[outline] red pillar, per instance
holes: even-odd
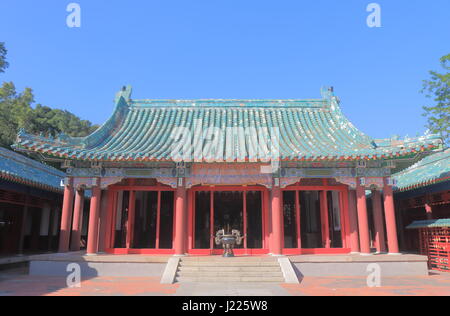
[[[358,183],[357,190],[356,189],[357,201],[358,224],[359,228],[360,250],[362,254],[370,254],[370,239],[368,221],[367,208],[366,201],[365,188]]]
[[[100,209],[101,191],[100,187],[96,186],[92,188],[92,195],[90,203],[89,226],[88,232],[87,251],[87,255],[93,255],[97,253],[98,249],[98,245],[99,223],[99,213]]]
[[[271,237],[270,239],[271,233],[270,209],[269,196],[269,190],[265,189],[262,194],[263,194],[263,210],[264,214],[263,219],[264,217],[264,232],[265,230],[264,239],[264,248],[269,250],[269,252],[271,248],[270,243]]]
[[[341,219],[342,217],[345,224],[343,231],[344,244],[343,244],[345,248],[351,248],[350,232],[350,228],[349,209],[349,203],[348,199],[349,197],[348,193],[348,189],[346,190],[341,192],[340,195],[340,199],[342,200]]]
[[[399,250],[397,232],[394,201],[392,187],[387,184],[385,178],[384,193],[384,203],[386,226],[387,231],[388,245],[389,253],[394,254],[398,254]]]
[[[113,248],[113,243],[114,241],[113,234],[115,231],[115,222],[114,217],[115,219],[114,209],[115,201],[117,193],[108,189],[106,195],[107,193],[107,202],[106,229],[103,248],[106,251],[111,248]]]
[[[348,192],[349,196],[348,201],[349,199],[349,216],[350,234],[351,252],[354,253],[359,253],[360,251],[359,233],[358,224],[357,202],[356,195],[356,190],[349,190]]]
[[[426,214],[427,220],[432,220],[433,218],[433,210],[432,206],[428,201],[425,205]]]
[[[377,252],[382,253],[386,252],[386,246],[385,233],[381,201],[381,195],[380,191],[374,190],[372,192],[372,200],[373,212],[375,231],[375,236]]]
[[[75,197],[74,212],[72,226],[72,232],[71,247],[70,247],[72,251],[80,251],[81,233],[83,216],[84,198],[84,189],[79,189],[81,190],[76,190]]]
[[[135,215],[135,209],[136,195],[135,191],[130,191],[129,198],[128,213],[127,224],[126,241],[126,245],[127,249],[128,249],[132,248],[133,244],[134,231]]]
[[[177,187],[175,198],[175,214],[176,212],[175,221],[176,221],[175,226],[175,240],[174,244],[175,248],[175,255],[185,255],[186,251],[184,245],[185,247],[185,229],[186,225],[185,223],[186,219],[185,210],[185,204],[186,190],[184,186]]]
[[[59,245],[59,252],[69,252],[69,248],[71,223],[73,199],[74,194],[72,185],[73,183],[73,179],[69,178],[68,182],[64,189],[63,209],[62,210],[61,225]]]
[[[331,247],[331,243],[329,225],[329,221],[327,191],[320,191],[320,208],[321,222],[322,240],[322,244],[324,248],[329,248]]]
[[[272,245],[271,253],[274,255],[282,255],[282,244],[283,240],[282,231],[282,226],[283,218],[282,220],[283,213],[282,215],[281,200],[281,190],[279,186],[274,186],[272,189],[271,204],[272,218],[272,240],[271,247]]]

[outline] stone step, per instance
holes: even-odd
[[[258,277],[262,276],[267,277],[283,277],[282,271],[268,271],[262,273],[258,271],[203,271],[200,273],[197,271],[184,270],[177,272],[177,277],[234,277]]]
[[[281,270],[280,266],[267,266],[265,267],[261,266],[257,267],[251,266],[220,266],[222,267],[214,266],[179,266],[178,269],[180,271],[187,271],[210,272],[221,272],[219,271],[228,272],[249,272],[253,271],[262,274],[266,272],[280,272]]]
[[[265,282],[270,283],[268,282],[284,283],[284,277],[278,277],[272,276],[273,277],[266,276],[268,277],[256,276],[246,276],[224,277],[220,276],[212,277],[203,276],[191,277],[187,277],[181,276],[176,278],[176,282],[206,282],[215,283],[238,282]]]
[[[203,261],[182,261],[184,260],[180,261],[180,266],[211,266],[222,267],[233,266],[242,267],[246,266],[251,267],[262,267],[279,266],[279,263],[276,261],[251,262],[240,262],[236,261],[232,262],[225,262]]]
[[[264,257],[253,257],[249,256],[247,257],[243,256],[241,257],[237,257],[225,258],[221,256],[215,256],[193,257],[187,256],[180,259],[183,261],[223,261],[227,262],[234,261],[252,262],[269,261],[277,261],[276,258],[270,256]]]
[[[277,258],[271,257],[242,257],[224,258],[220,256],[213,257],[181,257],[175,278],[177,282],[209,282],[213,283],[236,282],[269,282],[284,283],[285,281],[283,273]]]

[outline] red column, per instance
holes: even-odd
[[[106,229],[103,247],[104,251],[106,251],[111,248],[113,248],[113,243],[114,241],[113,234],[115,231],[114,208],[116,196],[117,193],[108,189],[106,193],[107,195],[107,205],[106,210],[107,208],[106,217]]]
[[[185,255],[186,251],[185,250],[185,229],[186,225],[185,223],[186,219],[185,210],[185,204],[186,190],[184,186],[177,187],[175,198],[175,214],[176,212],[175,221],[176,221],[175,226],[175,240],[174,244],[175,248],[175,255]]]
[[[100,209],[101,191],[100,187],[96,186],[92,188],[92,195],[90,203],[89,226],[88,232],[87,251],[87,255],[93,255],[97,253],[98,249],[98,245],[99,223],[99,213]]]
[[[161,213],[161,191],[158,191],[157,196],[157,207],[156,226],[156,233],[155,248],[158,249],[159,249],[160,239],[160,231]]]
[[[350,235],[351,249],[352,253],[359,253],[360,251],[359,233],[358,224],[357,202],[356,195],[356,190],[350,190],[348,191],[349,195],[349,213]]]
[[[133,244],[134,231],[135,215],[135,209],[136,195],[135,191],[130,191],[129,198],[128,214],[127,223],[126,241],[126,245],[127,249],[128,249],[132,248]]]
[[[373,212],[375,231],[375,236],[377,252],[382,253],[386,252],[386,246],[385,233],[381,201],[381,195],[380,191],[374,190],[372,192],[372,202]]]
[[[322,240],[322,244],[324,248],[330,248],[331,244],[329,225],[328,203],[327,195],[327,191],[320,191],[320,208],[321,222]]]
[[[392,187],[386,183],[387,179],[385,179],[384,192],[384,203],[386,226],[387,231],[388,245],[389,253],[394,254],[398,254],[399,250],[397,232],[394,201]]]
[[[295,197],[296,217],[296,224],[297,244],[297,248],[301,249],[302,248],[301,243],[301,213],[300,204],[299,191],[295,191]]]
[[[433,210],[432,206],[428,201],[425,205],[426,214],[427,220],[432,220],[433,218]]]
[[[343,243],[343,248],[351,248],[350,243],[349,222],[348,201],[348,190],[338,192],[339,198],[340,215],[341,221],[341,236]]]
[[[283,213],[282,215],[281,200],[281,190],[279,186],[274,186],[272,189],[271,203],[272,219],[272,240],[271,247],[272,245],[271,253],[274,255],[282,255],[282,244],[283,240],[282,231]]]
[[[82,222],[83,218],[84,196],[84,189],[79,189],[81,190],[76,190],[75,197],[74,212],[72,226],[72,232],[71,247],[70,247],[72,251],[80,251],[81,234]]]
[[[103,191],[101,195],[102,195],[101,202],[100,201],[99,220],[99,230],[98,249],[98,253],[105,253],[106,251],[107,232],[108,226],[107,228],[108,216],[109,216],[108,211],[108,191]]]
[[[271,248],[270,245],[271,236],[270,211],[269,194],[269,190],[265,189],[262,194],[263,194],[263,207],[264,217],[263,215],[264,221],[264,232],[265,230],[264,239],[264,248],[269,250],[269,252]]]
[[[358,224],[359,228],[360,250],[362,254],[370,254],[370,239],[368,221],[367,208],[366,201],[365,188],[358,183],[357,190],[356,189],[357,201]]]
[[[62,211],[60,236],[59,245],[59,252],[68,252],[69,250],[70,235],[73,200],[74,193],[72,185],[73,183],[73,179],[69,177],[68,184],[65,186],[64,191],[63,207]]]

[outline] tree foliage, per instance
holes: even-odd
[[[442,135],[443,140],[447,146],[450,144],[450,53],[440,59],[441,65],[445,72],[441,73],[434,71],[430,71],[431,79],[423,81],[423,88],[422,92],[425,93],[427,97],[433,100],[435,104],[430,106],[423,106],[424,111],[425,111],[423,115],[427,117],[428,121],[427,127],[429,128],[431,132]]]
[[[0,88],[0,146],[8,148],[14,143],[19,130],[23,129],[27,132],[35,134],[43,134],[47,136],[55,136],[60,133],[75,137],[79,137],[86,136],[93,132],[97,127],[87,120],[82,120],[70,112],[52,108],[38,104],[33,108],[34,98],[32,89],[26,87],[23,92],[17,92],[14,83],[10,82],[4,82]],[[6,58],[6,49],[4,43],[0,43],[0,74],[8,65]]]
[[[9,65],[7,61],[6,60],[7,51],[3,42],[0,42],[0,73],[3,73],[5,70]]]
[[[29,133],[38,134],[42,133],[47,136],[55,136],[60,133],[75,137],[86,136],[93,132],[99,126],[93,126],[88,120],[82,120],[70,112],[52,108],[38,104],[33,109],[34,98],[32,90],[28,87],[21,93],[17,92],[15,86],[12,82],[5,82],[0,88],[0,146],[8,147],[14,143],[19,129],[23,129]]]

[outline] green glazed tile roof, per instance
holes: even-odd
[[[20,183],[25,185],[39,188],[51,191],[62,191],[60,184],[62,179],[65,177],[65,173],[49,166],[48,166],[4,148],[0,148],[0,178],[9,181]]]
[[[174,149],[180,146],[176,138],[184,137],[191,131],[193,145],[190,154],[194,161],[218,162],[249,161],[269,161],[273,154],[268,140],[277,139],[275,135],[279,130],[277,159],[288,161],[298,161],[376,159],[391,159],[433,149],[441,145],[441,139],[434,135],[400,141],[396,139],[374,140],[357,129],[341,112],[338,99],[331,92],[325,93],[323,99],[311,100],[131,100],[131,87],[120,91],[116,98],[116,108],[110,119],[94,133],[84,138],[72,138],[62,135],[55,139],[27,134],[23,132],[19,133],[16,146],[28,150],[36,151],[52,156],[67,159],[95,161],[172,161]],[[185,128],[185,131],[177,132],[177,127]],[[184,161],[191,161],[188,157]]]
[[[405,228],[409,229],[430,228],[445,227],[450,227],[450,219],[438,219],[436,220],[428,220],[416,221]]]
[[[410,167],[394,175],[393,176],[397,183],[396,186],[397,190],[404,191],[444,181],[450,180],[450,149],[437,153],[431,155],[426,157]]]

